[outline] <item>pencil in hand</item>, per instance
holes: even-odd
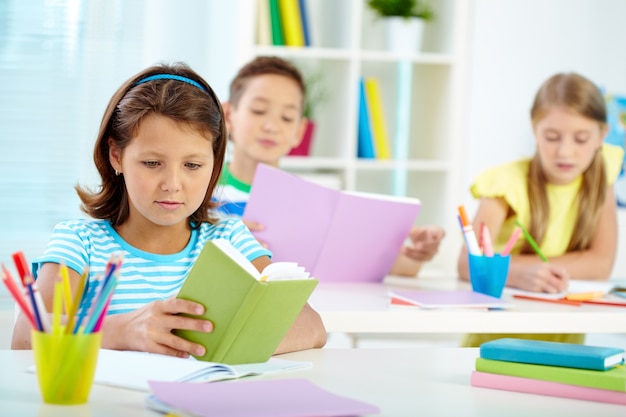
[[[521,229],[523,234],[525,238],[536,253],[541,259],[544,262],[548,262],[548,260],[546,256],[545,256],[536,242],[529,233],[521,224],[518,220],[515,221],[516,225]]]

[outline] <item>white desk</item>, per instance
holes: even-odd
[[[469,380],[478,349],[444,348],[413,348],[409,349],[327,349],[304,351],[280,356],[288,359],[313,361],[312,369],[289,372],[263,377],[268,379],[285,378],[306,378],[335,393],[375,404],[382,409],[379,417],[434,416],[505,416],[509,417],[546,416],[581,416],[624,417],[626,408],[622,406],[470,387]],[[146,393],[97,385],[93,386],[88,404],[77,406],[53,406],[42,403],[35,375],[23,371],[32,361],[32,351],[4,351],[0,352],[0,415],[50,417],[94,417],[159,416],[143,406]]]
[[[403,281],[397,279],[384,284],[338,283],[320,283],[308,301],[320,314],[329,333],[588,333],[626,333],[626,308],[585,304],[581,306],[575,306],[513,298],[507,298],[515,305],[511,309],[495,311],[464,309],[430,310],[389,308],[388,290],[392,288],[417,289],[424,288],[424,284],[417,280],[406,280],[407,286],[402,287],[396,284]],[[432,289],[469,288],[469,284],[447,280],[439,284],[425,284]]]

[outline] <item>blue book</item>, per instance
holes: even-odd
[[[480,358],[502,361],[585,369],[604,371],[624,362],[624,349],[612,347],[606,347],[574,344],[570,343],[544,341],[509,338],[503,338],[483,343],[480,347]]]
[[[375,158],[373,141],[368,104],[365,91],[364,81],[361,77],[359,84],[359,104],[358,127],[358,143],[357,156],[360,158],[369,158],[367,159]]]
[[[299,6],[303,35],[304,41],[304,45],[308,47],[311,46],[311,41],[307,10],[306,9],[306,0],[298,0]]]

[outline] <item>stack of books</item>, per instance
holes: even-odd
[[[503,338],[484,343],[480,348],[480,357],[476,359],[476,370],[472,372],[471,381],[472,386],[584,400],[626,405],[626,369],[624,365],[624,349],[613,347],[605,347],[508,338]]]

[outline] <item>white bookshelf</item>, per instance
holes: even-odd
[[[385,51],[383,26],[363,0],[306,0],[313,46],[303,48],[257,45],[256,40],[256,0],[240,0],[240,14],[237,58],[241,64],[258,55],[277,55],[292,61],[303,71],[322,71],[324,88],[333,94],[317,109],[315,115],[316,129],[310,157],[285,157],[282,168],[304,175],[326,175],[336,178],[342,189],[405,195],[419,198],[424,203],[416,224],[437,224],[445,228],[447,233],[439,255],[426,269],[425,274],[456,276],[456,261],[461,243],[456,215],[467,182],[461,179],[466,132],[467,47],[469,8],[467,0],[431,0],[437,17],[426,25],[422,52],[407,56]],[[377,78],[380,84],[385,115],[393,156],[390,160],[357,159],[358,82],[360,76]],[[397,135],[396,124],[399,117],[409,121],[407,135]],[[398,108],[399,94],[403,94],[411,100]],[[406,158],[400,158],[395,150],[399,146],[405,148]],[[372,224],[384,227],[384,219],[372,219]]]

